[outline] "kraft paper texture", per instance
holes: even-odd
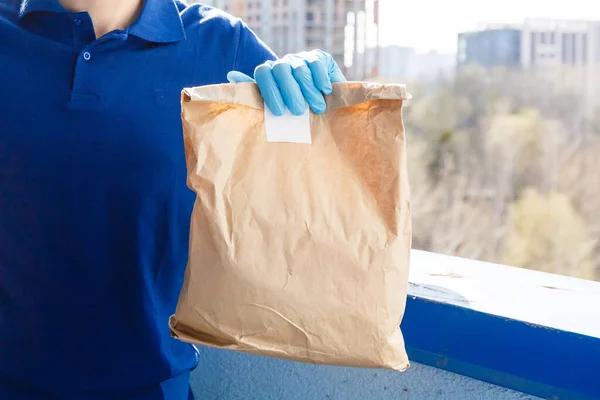
[[[197,195],[191,221],[189,261],[176,312],[169,322],[173,336],[185,342],[317,364],[405,370],[409,365],[399,325],[405,309],[411,241],[409,186],[406,167],[405,138],[401,109],[404,101],[410,97],[402,85],[355,83],[334,84],[333,94],[327,97],[328,111],[322,115],[310,114],[311,144],[266,142],[263,101],[255,84],[217,85],[185,89],[182,94],[182,116],[188,172],[188,185]]]

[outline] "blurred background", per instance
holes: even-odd
[[[420,0],[412,2],[389,0],[202,0],[243,19],[278,55],[316,48],[332,53],[350,80],[406,83],[414,97],[405,108],[413,211],[414,248],[600,281],[600,87],[600,3],[579,0],[551,3],[538,0],[483,1],[479,0]]]

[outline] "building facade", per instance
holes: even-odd
[[[501,28],[490,28],[479,31],[459,34],[458,43],[457,64],[459,68],[468,64],[474,63],[487,67],[501,66],[506,67],[516,67],[526,70],[554,74],[554,79],[567,82],[570,87],[579,91],[587,117],[594,115],[600,107],[600,96],[596,89],[600,81],[600,22],[534,19],[530,19],[516,26]]]
[[[513,28],[498,28],[473,32],[459,33],[458,40],[457,62],[458,66],[474,63],[487,67],[500,66],[514,67],[520,65],[521,61],[521,30]]]
[[[523,25],[521,32],[521,66],[567,65],[583,67],[600,63],[600,22],[589,22],[546,20],[528,20]]]
[[[486,67],[500,66],[511,67],[559,66],[592,67],[600,63],[600,22],[587,22],[556,20],[530,19],[521,24],[508,27],[491,27],[479,31],[462,33],[458,35],[457,65],[461,66],[472,63],[476,63]]]
[[[385,82],[406,82],[417,79],[425,82],[429,82],[439,77],[452,75],[455,69],[456,63],[456,56],[453,54],[446,54],[433,51],[422,53],[418,52],[413,48],[392,45],[375,49],[369,49],[369,52],[379,52],[378,79]]]
[[[216,7],[243,19],[249,26],[276,54],[280,55],[318,48],[330,52],[350,79],[366,79],[375,73],[373,63],[366,60],[366,47],[369,40],[375,47],[378,43],[377,18],[378,0],[205,0],[195,1],[189,0],[188,3],[195,3],[199,2]]]

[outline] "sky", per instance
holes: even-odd
[[[457,33],[477,28],[481,23],[498,22],[507,22],[518,23],[527,18],[540,18],[590,20],[600,20],[600,0],[456,0],[380,0],[380,44],[384,46],[392,44],[413,47],[420,52],[435,50],[446,53],[456,52]]]

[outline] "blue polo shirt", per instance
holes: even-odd
[[[244,24],[224,13],[203,5],[188,6],[174,0],[146,0],[138,20],[125,30],[114,31],[96,40],[89,14],[68,12],[55,0],[4,0],[0,5],[0,261],[0,400],[65,399],[87,400],[150,399],[181,400],[187,398],[188,373],[198,362],[194,347],[170,338],[168,319],[175,309],[187,261],[189,219],[195,195],[186,187],[186,172],[180,113],[180,94],[183,87],[222,83],[231,69],[251,74],[257,65],[276,57]]]

